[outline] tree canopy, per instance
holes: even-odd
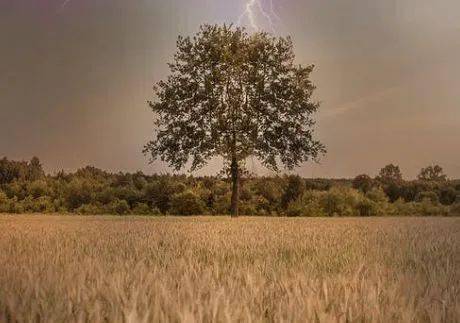
[[[403,177],[399,166],[393,164],[389,164],[380,170],[379,174],[376,179],[384,183],[398,183],[402,181]]]
[[[438,165],[433,165],[435,166],[429,166],[425,168],[422,168],[418,176],[419,181],[420,180],[429,181],[445,181],[447,180],[447,176],[445,175],[442,167]]]

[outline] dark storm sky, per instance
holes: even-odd
[[[177,34],[193,34],[201,23],[235,22],[244,9],[245,1],[211,0],[69,0],[0,0],[0,155],[16,159],[28,159],[34,155],[40,156],[48,171],[73,170],[88,164],[111,170],[158,172],[168,169],[161,163],[149,164],[141,152],[143,144],[152,136],[152,114],[145,103],[150,97],[153,83],[165,77],[167,72],[166,64],[173,55]],[[450,177],[460,177],[460,2],[453,0],[434,1],[430,0],[272,0],[280,20],[274,28],[281,35],[293,35],[298,63],[318,65],[313,77],[318,87],[317,98],[323,102],[318,118],[317,135],[327,146],[329,152],[319,165],[305,165],[298,169],[300,175],[319,177],[351,177],[363,172],[375,175],[379,168],[390,162],[399,164],[407,178],[413,178],[420,168],[431,163],[441,163]],[[269,28],[262,16],[256,13],[257,24],[263,28]],[[249,169],[263,173],[262,168],[251,161]],[[202,172],[211,172],[219,167],[217,161]]]

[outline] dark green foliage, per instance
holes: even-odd
[[[388,184],[401,183],[403,179],[402,176],[399,166],[393,164],[389,164],[380,170],[378,177],[376,179],[381,182],[385,184]]]
[[[375,202],[371,200],[367,199],[363,199],[362,201],[358,202],[357,206],[357,210],[358,210],[360,216],[373,216],[382,215],[380,214],[379,213],[379,205]]]
[[[211,156],[221,155],[231,161],[234,156],[239,162],[252,155],[260,158],[267,167],[277,169],[277,156],[286,167],[291,168],[316,156],[324,150],[320,143],[312,139],[312,126],[314,122],[311,116],[318,108],[318,104],[311,102],[311,96],[315,88],[309,78],[314,66],[303,67],[294,63],[293,43],[289,38],[275,38],[263,32],[250,35],[243,29],[226,26],[203,25],[195,37],[179,37],[174,62],[169,65],[171,73],[167,80],[157,84],[155,93],[158,99],[149,104],[158,117],[157,125],[160,129],[155,140],[146,146],[146,152],[151,153],[153,158],[160,158],[178,169],[182,168],[190,159],[192,170],[203,166]]]
[[[200,215],[204,214],[205,210],[205,204],[196,193],[190,190],[186,190],[186,191],[176,194],[172,197],[171,202],[171,213],[179,215]]]
[[[374,188],[369,191],[365,194],[365,197],[372,201],[376,202],[377,203],[388,203],[389,200],[388,197],[382,189],[374,187]]]
[[[106,208],[102,205],[100,203],[94,202],[96,203],[85,204],[76,209],[75,211],[77,214],[88,215],[93,215],[110,214]]]
[[[185,190],[185,186],[183,183],[170,180],[169,176],[162,176],[146,185],[144,189],[144,199],[152,208],[156,208],[160,210],[160,212],[165,213],[169,210],[172,196]]]
[[[293,201],[297,199],[302,195],[306,188],[304,180],[299,176],[297,176],[291,175],[293,176],[289,176],[287,180],[287,184],[284,190],[284,192],[282,196],[281,203],[282,207],[285,208]]]
[[[130,213],[130,207],[127,201],[123,200],[116,199],[108,205],[108,210],[110,214],[125,215]]]
[[[424,181],[434,181],[443,182],[447,180],[447,176],[443,173],[443,168],[438,165],[433,165],[435,166],[429,166],[421,170],[418,176],[418,179]]]
[[[320,201],[320,204],[327,216],[348,216],[359,215],[356,207],[360,201],[361,196],[358,192],[348,188],[342,187],[334,187],[323,195]]]
[[[287,216],[292,217],[297,217],[301,216],[314,217],[325,216],[326,214],[324,209],[321,205],[321,200],[326,193],[317,191],[308,190],[303,193],[301,197],[296,200],[291,202],[288,206],[285,212]]]
[[[363,192],[364,193],[366,193],[370,191],[376,185],[373,179],[369,176],[365,174],[361,174],[363,175],[358,175],[353,181],[353,188],[354,188]]]
[[[159,213],[159,210],[153,210],[145,203],[136,203],[135,207],[132,209],[132,213],[135,215],[152,215],[156,213]]]
[[[42,179],[45,175],[39,160],[37,157],[33,157],[30,162],[20,161],[9,161],[6,157],[0,160],[0,185],[7,184],[11,183],[11,182],[20,180],[27,181],[33,181],[37,180]]]
[[[439,198],[437,194],[435,192],[431,191],[426,191],[418,193],[415,199],[416,202],[424,202],[422,201],[427,200],[429,201],[433,204],[439,204]]]
[[[444,205],[450,205],[456,202],[457,196],[460,196],[460,192],[458,192],[455,188],[448,186],[444,187],[439,191],[439,198],[440,202]]]
[[[98,183],[94,180],[85,178],[81,178],[75,177],[66,187],[64,198],[66,202],[68,209],[71,211],[78,209],[81,205],[89,204],[94,201],[95,193],[98,189]]]
[[[91,167],[85,167],[73,173],[60,172],[53,176],[40,176],[40,179],[26,180],[34,176],[17,177],[12,182],[0,184],[0,213],[65,213],[80,214],[159,215],[163,214],[180,215],[230,215],[231,193],[227,180],[217,177],[194,177],[182,175],[153,175],[121,173],[113,174]],[[376,185],[369,190],[358,190],[353,188],[353,180],[305,179],[298,176],[276,176],[274,177],[249,177],[244,180],[240,196],[240,212],[245,215],[278,216],[373,216],[396,215],[459,215],[460,193],[456,188],[458,181],[405,181]],[[8,165],[27,165],[22,163],[8,161]]]

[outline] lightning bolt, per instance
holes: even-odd
[[[62,11],[67,5],[70,1],[71,0],[64,0],[60,6],[59,9],[59,11]]]
[[[243,12],[240,16],[238,20],[238,25],[242,25],[246,19],[249,23],[249,24],[252,29],[257,31],[261,29],[257,20],[257,16],[262,16],[268,24],[272,32],[275,33],[276,29],[276,21],[280,21],[280,17],[276,13],[276,12],[273,0],[269,0],[269,12],[265,9],[263,0],[247,0]]]

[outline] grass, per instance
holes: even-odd
[[[242,218],[234,220],[221,217],[173,218],[45,216],[6,216],[0,216],[0,321],[90,322],[166,322],[233,322],[238,321],[275,322],[460,322],[460,218],[317,218]]]

